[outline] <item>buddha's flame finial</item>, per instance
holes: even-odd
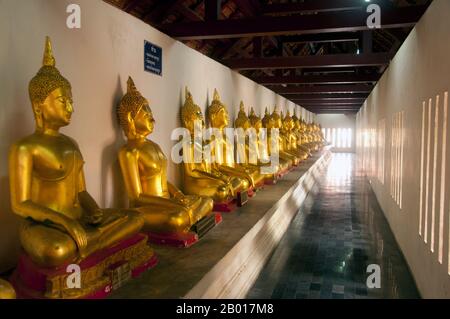
[[[127,92],[129,93],[138,91],[137,90],[137,89],[133,80],[131,77],[130,75],[127,81]]]
[[[49,36],[47,36],[46,39],[44,52],[43,61],[43,66],[48,66],[55,67],[56,62],[54,56],[53,56],[51,40]]]
[[[214,89],[214,91],[213,100],[218,101],[220,101],[220,96],[217,90],[218,89]]]
[[[269,115],[268,107],[266,107],[265,110],[265,115]]]
[[[253,107],[251,107],[250,114],[251,116],[255,116],[256,115]]]
[[[240,103],[240,109],[238,113],[238,115],[235,121],[235,127],[238,128],[245,128],[250,125],[249,119],[246,114],[244,104],[242,100]]]
[[[187,86],[185,88],[185,100],[193,103],[193,97]]]
[[[279,107],[276,105],[275,104],[273,113],[278,113],[279,111]]]

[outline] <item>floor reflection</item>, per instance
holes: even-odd
[[[354,154],[346,153],[336,153],[328,166],[321,175],[314,189],[309,195],[277,248],[272,255],[249,293],[247,298],[333,298],[338,299],[369,298],[419,298],[418,292],[408,268],[384,216],[366,179],[355,174],[355,161]],[[368,288],[366,282],[371,273],[367,273],[367,267],[374,264],[379,266],[381,271],[380,278],[381,288]]]

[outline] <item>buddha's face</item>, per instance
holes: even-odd
[[[57,88],[48,95],[44,102],[34,107],[36,114],[40,116],[45,127],[59,128],[70,124],[71,116],[73,112],[73,106],[72,95],[70,89]]]
[[[192,134],[194,133],[194,129],[203,129],[204,125],[204,119],[200,109],[197,109],[189,115],[187,119],[185,119],[185,126],[190,132]]]
[[[261,121],[257,121],[253,124],[255,125],[253,126],[258,133],[262,127],[262,123]]]
[[[213,127],[220,128],[222,128],[228,126],[229,122],[229,116],[227,111],[223,106],[219,111],[214,114],[211,119],[212,123],[211,123]]]
[[[277,129],[280,127],[278,126],[277,125],[277,120],[273,119],[271,119],[269,120],[268,129]]]
[[[295,124],[294,120],[291,119],[289,122],[290,126],[290,129],[293,130],[295,129]]]
[[[282,123],[282,128],[287,131],[291,130],[290,129],[290,124],[289,120],[287,120],[285,119]]]
[[[135,129],[136,130],[136,134],[142,136],[146,136],[152,133],[154,129],[154,125],[155,121],[152,114],[151,110],[148,104],[144,104],[140,109],[136,115],[133,120]]]
[[[282,123],[281,118],[277,117],[279,118],[274,118],[273,121],[273,126],[274,128],[278,128],[278,129],[282,127]]]
[[[246,130],[251,127],[251,125],[249,121],[247,119],[246,122],[245,120],[241,126],[244,130]]]

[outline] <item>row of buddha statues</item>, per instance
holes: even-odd
[[[279,165],[273,173],[262,174],[261,168],[269,164],[261,162],[236,164],[233,158],[225,158],[218,162],[183,162],[182,167],[183,174],[182,191],[167,180],[167,159],[159,145],[147,138],[154,130],[155,121],[147,99],[140,94],[131,78],[128,79],[127,90],[117,109],[118,120],[127,140],[117,153],[129,201],[129,209],[101,208],[86,189],[82,154],[76,141],[60,132],[61,127],[69,125],[73,109],[71,85],[56,67],[50,40],[47,36],[42,67],[29,83],[29,94],[36,125],[35,132],[12,145],[9,156],[9,172],[12,211],[22,218],[19,234],[22,251],[17,268],[11,278],[12,286],[0,278],[0,298],[14,295],[14,290],[23,298],[103,298],[126,277],[134,277],[157,264],[157,257],[148,242],[186,247],[196,242],[198,238],[221,221],[220,210],[225,211],[240,199],[240,205],[265,184],[270,184],[321,148],[323,141],[319,125],[308,124],[287,112],[284,116],[276,110],[270,115],[267,109],[263,118],[257,116],[252,108],[247,116],[242,102],[235,123],[235,128],[279,129]],[[201,108],[194,101],[190,92],[186,89],[185,101],[181,108],[181,123],[193,134],[195,123],[205,124]],[[229,124],[229,116],[226,108],[216,90],[207,115],[211,126],[222,132]],[[81,285],[68,288],[68,265],[78,264],[81,272]],[[192,139],[187,150],[193,152],[204,147]]]

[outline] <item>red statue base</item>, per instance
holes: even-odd
[[[179,248],[187,248],[198,242],[199,238],[205,233],[217,225],[222,222],[222,217],[220,213],[212,213],[215,215],[210,217],[210,219],[213,219],[213,223],[212,227],[209,227],[200,234],[192,230],[188,232],[184,233],[148,233],[149,238],[149,242],[160,245],[164,245],[171,246]]]
[[[19,298],[34,299],[97,299],[104,298],[112,291],[118,288],[131,278],[137,277],[146,270],[156,266],[158,260],[152,249],[147,244],[148,239],[146,235],[139,233],[125,240],[110,248],[95,253],[73,266],[79,266],[80,273],[79,280],[74,279],[77,275],[69,263],[55,268],[45,268],[37,266],[24,251],[20,256],[18,266],[12,276],[11,281]]]
[[[277,182],[278,178],[280,178],[280,175],[277,175],[277,177],[269,180],[270,179],[265,180],[264,183],[266,185],[275,185]]]
[[[216,201],[214,204],[213,211],[220,212],[224,212],[228,213],[233,211],[237,208],[235,207],[240,207],[244,206],[247,202],[249,197],[251,197],[248,192],[251,192],[253,197],[253,190],[248,190],[250,191],[242,192],[238,192],[236,198],[230,201],[226,202],[217,203]]]
[[[230,200],[232,201],[224,202],[215,202],[214,204],[213,211],[215,212],[219,212],[228,213],[234,211],[236,208],[236,201],[234,200]]]

